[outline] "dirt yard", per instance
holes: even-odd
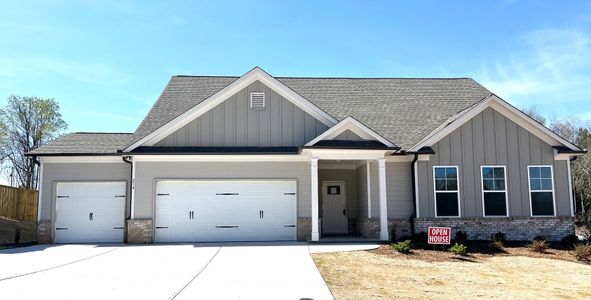
[[[383,246],[376,250],[366,251],[312,254],[313,259],[336,299],[418,299],[431,298],[442,299],[475,298],[531,299],[538,298],[591,299],[591,265],[575,262],[570,251],[553,249],[544,254],[532,253],[524,247],[508,248],[497,253],[477,252],[464,257],[447,252],[427,250],[415,250],[410,254],[401,254],[392,250],[387,246]]]

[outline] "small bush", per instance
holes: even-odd
[[[504,244],[506,241],[506,236],[505,234],[501,232],[497,232],[491,236],[491,240],[494,242],[500,242]]]
[[[566,236],[562,239],[562,243],[566,245],[571,246],[579,242],[579,239],[577,235],[571,234]]]
[[[458,255],[466,255],[467,253],[467,248],[465,245],[457,243],[456,243],[448,250],[451,252]]]
[[[503,242],[501,241],[494,241],[492,242],[491,243],[491,247],[498,250],[502,250],[504,247],[505,246]]]
[[[411,237],[412,244],[416,247],[422,248],[426,246],[427,245],[428,235],[426,232],[422,231],[422,232],[415,234]]]
[[[469,235],[464,231],[457,231],[455,237],[455,241],[461,244],[463,244],[467,242],[468,241],[468,237]]]
[[[407,254],[410,253],[411,247],[412,249],[412,244],[411,240],[406,240],[401,242],[395,243],[391,245],[393,249],[401,253]]]
[[[548,240],[545,236],[541,235],[538,235],[534,237],[533,240],[534,241],[543,241],[547,242]]]
[[[549,248],[549,245],[547,241],[546,240],[538,239],[534,239],[528,246],[529,249],[534,252],[543,253]]]
[[[577,260],[582,261],[588,262],[591,261],[591,243],[586,243],[582,244],[579,244],[575,245],[574,250],[574,255]]]

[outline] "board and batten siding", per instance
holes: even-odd
[[[386,190],[388,218],[407,218],[411,216],[413,208],[412,191],[410,172],[410,162],[386,162]],[[367,185],[367,163],[357,168],[356,173],[357,173],[358,215],[361,218],[368,218]],[[371,217],[379,219],[380,210],[379,209],[379,178],[377,162],[374,161],[369,164],[370,171],[371,199]]]
[[[481,165],[505,165],[508,196],[508,211],[510,217],[531,217],[527,165],[553,165],[554,188],[557,216],[570,216],[570,207],[567,166],[568,160],[554,160],[553,147],[546,143],[492,108],[488,108],[432,146],[435,154],[430,157],[429,161],[418,161],[419,199],[419,217],[435,217],[433,167],[455,165],[459,168],[460,211],[462,217],[483,217],[481,177]]]
[[[103,181],[126,181],[128,189],[131,175],[131,164],[123,163],[43,163],[42,187],[40,221],[50,221],[55,214],[56,186],[58,182],[80,182]],[[129,216],[130,206],[130,198],[129,191],[127,191],[126,204],[126,217]]]
[[[228,147],[243,146],[263,147],[272,146],[300,146],[311,140],[328,129],[328,127],[259,81],[257,81],[242,90],[157,143],[153,146],[224,146]],[[265,92],[265,109],[261,110],[250,109],[249,98],[251,92]]]
[[[257,179],[263,180],[274,179],[295,179],[297,183],[297,213],[298,217],[310,218],[311,214],[311,192],[310,166],[308,162],[136,162],[136,167],[134,215],[135,219],[152,219],[154,214],[154,208],[156,188],[156,181],[160,179]]]

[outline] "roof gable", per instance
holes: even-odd
[[[125,149],[124,152],[128,152],[139,146],[151,146],[164,138],[168,135],[184,126],[193,120],[249,85],[258,80],[275,91],[289,101],[328,126],[334,125],[337,120],[308,101],[258,67],[256,67],[239,78],[233,81],[229,84],[209,97],[167,122],[156,128],[151,132],[141,137],[135,142]],[[150,113],[147,117],[149,119]]]
[[[551,146],[563,146],[573,151],[581,151],[582,149],[563,138],[510,104],[492,93],[491,95],[474,105],[449,118],[449,119],[408,150],[411,151],[417,151],[424,147],[430,146],[447,136],[455,130],[488,108],[491,108],[517,124]]]
[[[313,146],[321,141],[328,140],[332,140],[336,138],[346,131],[351,131],[356,135],[366,140],[373,140],[378,141],[383,144],[389,147],[393,147],[398,148],[395,144],[381,136],[377,133],[352,117],[347,117],[312,140],[304,146]]]

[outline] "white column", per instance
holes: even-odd
[[[570,156],[569,159],[566,160],[568,177],[568,181],[569,195],[571,217],[574,217],[575,214],[574,209],[573,193],[572,182],[571,165],[570,160]]]
[[[368,219],[371,219],[372,217],[371,204],[372,203],[371,198],[371,178],[370,161],[366,161],[366,173],[367,179],[366,177],[367,191],[367,205]]]
[[[318,209],[319,203],[318,194],[319,196],[318,185],[318,159],[312,157],[311,162],[311,215],[312,228],[311,239],[313,241],[319,241],[319,221],[318,223],[319,214]]]
[[[380,220],[380,239],[384,241],[389,240],[388,223],[387,211],[386,180],[386,168],[385,159],[378,159],[379,167],[379,198]]]
[[[132,158],[132,165],[131,163],[132,171],[131,186],[130,213],[130,219],[133,220],[135,219],[135,160],[136,159]]]
[[[38,189],[38,196],[37,217],[37,221],[41,221],[42,206],[43,188],[43,163],[41,159],[40,160],[39,170]]]

